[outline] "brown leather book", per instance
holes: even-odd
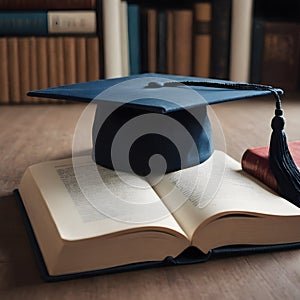
[[[35,90],[39,88],[38,84],[37,71],[38,66],[37,59],[37,37],[36,37],[32,36],[34,37],[29,37],[29,41],[30,55],[29,59],[30,71],[30,89],[28,90]],[[45,100],[31,99],[30,101],[28,98],[28,102],[32,103],[41,101],[45,102]]]
[[[18,38],[16,37],[11,37],[7,39],[8,45],[8,64],[9,68],[8,72],[9,84],[9,88],[10,102],[13,103],[19,103],[21,98],[20,91],[20,68],[19,64],[18,45]]]
[[[7,42],[7,38],[1,36],[0,41],[0,80],[1,84],[0,95],[0,104],[4,104],[9,102],[9,87],[8,68],[8,55]]]
[[[99,50],[100,52],[99,45],[99,41],[97,37],[88,37],[86,41],[87,47],[87,81],[100,79],[100,55]]]
[[[195,20],[194,43],[194,75],[201,77],[206,77],[207,79],[210,75],[211,50],[211,40],[212,42],[211,34],[212,6],[210,2],[201,2],[195,4],[194,8],[195,14]]]
[[[293,91],[298,89],[299,75],[300,51],[300,24],[296,23],[282,22],[270,22],[266,21],[264,25],[264,35],[263,42],[264,46],[261,76],[261,80],[263,84],[272,84],[272,86],[279,86],[283,89]]]
[[[147,9],[148,31],[148,69],[150,73],[152,73],[156,72],[157,63],[157,13],[156,9],[152,8]]]
[[[65,84],[65,77],[64,58],[64,54],[63,47],[64,49],[63,41],[64,37],[56,37],[55,43],[56,45],[56,70],[57,70],[56,74],[58,82],[58,85],[62,85]]]
[[[32,97],[28,97],[26,94],[30,89],[30,43],[29,38],[19,37],[18,40],[19,66],[20,64],[20,102],[21,102],[25,103],[30,102]]]
[[[76,82],[82,82],[87,81],[87,57],[86,52],[87,54],[86,38],[84,37],[77,37],[75,41],[76,45]]]
[[[64,62],[65,84],[71,84],[76,82],[76,66],[75,62],[76,58],[76,52],[75,37],[64,37],[63,41],[64,51]]]
[[[57,55],[58,55],[56,47],[56,37],[48,37],[47,41],[48,51],[48,76],[49,86],[59,86],[57,72],[58,74],[57,67]]]
[[[247,149],[244,153],[241,162],[243,170],[250,174],[268,186],[277,193],[278,191],[278,187],[277,182],[269,166],[269,146],[261,147]],[[300,141],[294,141],[288,143],[289,149],[295,163],[300,170]]]
[[[193,18],[193,13],[192,9],[175,9],[174,12],[174,70],[174,74],[183,75],[192,75],[192,40]]]

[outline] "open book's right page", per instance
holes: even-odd
[[[186,233],[200,249],[206,252],[213,247],[236,243],[250,243],[267,244],[272,243],[274,238],[269,234],[278,228],[283,230],[278,234],[284,235],[293,242],[295,237],[288,237],[283,226],[289,232],[293,231],[290,226],[300,224],[300,209],[276,194],[263,184],[249,176],[243,171],[239,163],[221,151],[216,151],[207,161],[200,165],[166,175],[154,188]],[[295,239],[300,239],[300,233]],[[255,232],[260,231],[260,235]],[[288,218],[290,223],[286,222]]]

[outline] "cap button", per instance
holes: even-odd
[[[149,82],[147,88],[159,88],[163,87],[163,84],[158,82]]]

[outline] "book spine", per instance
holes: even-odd
[[[121,11],[120,0],[102,0],[103,22],[103,34],[104,52],[105,76],[106,78],[121,77],[122,75],[122,62],[121,29],[120,15]]]
[[[195,16],[194,33],[194,75],[200,77],[204,77],[208,78],[210,75],[211,53],[211,31],[212,11],[211,2],[201,2],[195,4],[194,7]]]
[[[126,1],[121,1],[121,35],[122,55],[122,76],[127,76],[130,74],[129,57],[129,37],[128,16],[128,5]]]
[[[250,82],[255,83],[260,83],[261,81],[261,72],[262,64],[264,37],[264,31],[263,26],[264,22],[262,19],[258,18],[254,18],[253,21],[252,39],[251,48],[251,53],[250,74]]]
[[[96,9],[96,0],[42,0],[44,1],[38,0],[0,0],[0,9],[3,10],[43,10],[78,9]]]
[[[88,68],[87,61],[87,54],[88,48],[86,44],[86,38],[84,37],[79,37],[75,40],[76,52],[76,82],[83,82],[87,81],[87,66]],[[96,64],[96,61],[93,61],[92,64]],[[92,56],[93,60],[94,56]],[[90,57],[90,52],[89,55]]]
[[[29,11],[27,12],[0,12],[0,35],[10,36],[35,36],[53,34],[92,34],[96,33],[96,11],[52,11],[48,12],[44,11]]]
[[[215,78],[221,79],[225,79],[225,80],[229,78],[229,71],[230,49],[230,45],[231,27],[231,0],[212,0],[212,21],[211,36],[212,40],[211,49],[211,58],[210,77]]]
[[[147,73],[149,68],[148,65],[148,15],[147,8],[141,8],[140,11],[140,37],[141,57],[140,61],[141,65],[141,73]]]
[[[250,73],[250,49],[252,24],[252,20],[253,0],[232,0],[232,12],[231,35],[230,62],[230,80],[235,81],[248,82]]]
[[[156,70],[157,52],[156,53],[157,45],[157,13],[156,9],[152,8],[147,9],[148,31],[148,71],[155,74]]]
[[[266,84],[270,84],[274,86],[279,86],[285,90],[294,91],[298,89],[299,82],[300,44],[299,34],[300,34],[300,23],[278,22],[264,22],[264,45],[262,65],[261,76],[261,83]]]
[[[75,38],[73,37],[64,37],[63,42],[64,63],[64,68],[65,80],[64,84],[71,84],[76,82],[76,62],[75,64],[76,56],[76,49]]]
[[[49,11],[47,15],[48,27],[48,33],[51,34],[96,34],[97,30],[96,11]]]
[[[58,82],[58,85],[64,85],[65,81],[65,77],[64,58],[64,38],[62,37],[57,37],[55,38],[56,50],[56,74]]]
[[[128,5],[128,28],[129,50],[130,73],[131,74],[139,74],[141,71],[141,64],[140,41],[140,9],[138,4],[134,4],[130,3]]]
[[[93,80],[98,80],[100,77],[100,53],[99,41],[97,37],[88,37],[86,42],[87,46],[87,79],[88,81]]]
[[[28,38],[20,37],[22,38],[18,38],[18,51],[19,57],[20,73],[19,78],[20,76],[20,102],[29,102],[31,98],[26,95],[27,93],[30,89],[30,43]]]
[[[98,36],[97,34],[98,39],[99,55],[99,78],[105,78],[105,71],[104,52],[104,41],[103,14],[103,0],[97,0],[96,3],[97,23],[97,28]]]
[[[2,85],[0,92],[0,104],[17,103],[44,103],[48,101],[43,98],[34,98],[26,96],[28,91],[46,88],[50,86],[56,86],[78,82],[83,82],[89,80],[96,80],[100,78],[100,51],[99,38],[96,36],[58,36],[46,37],[34,36],[32,37],[4,37],[0,38],[0,78]],[[50,100],[50,104],[56,101]]]
[[[275,191],[278,192],[278,187],[277,182],[269,167],[268,152],[267,153],[261,152],[258,154],[257,149],[256,151],[252,149],[247,149],[243,155],[241,161],[242,169],[262,182]]]
[[[277,182],[269,166],[269,147],[259,147],[257,148],[247,149],[244,153],[242,157],[241,163],[243,170],[250,174],[268,186],[275,191],[278,192],[278,187]],[[300,169],[300,141],[293,141],[288,143],[289,150],[298,169]]]
[[[47,75],[47,82],[48,80],[47,86],[53,86],[51,87],[62,85],[65,83],[64,70],[65,58],[63,44],[64,37],[47,37],[47,55],[48,59],[47,70],[48,74]],[[46,100],[45,98],[37,98],[36,101],[38,103],[43,103],[47,102],[51,103],[61,103],[63,100],[58,100],[50,99]],[[37,38],[40,39],[40,37]]]
[[[157,54],[157,60],[156,62],[157,66],[156,68],[158,73],[165,73],[166,71],[166,53],[167,27],[167,17],[166,10],[159,10],[157,16],[157,50],[156,48]]]
[[[10,37],[7,39],[8,45],[8,62],[9,70],[8,68],[9,88],[9,94],[10,102],[13,103],[19,103],[20,101],[20,70],[18,54],[18,38],[16,37]]]
[[[0,35],[43,35],[47,34],[47,12],[29,12],[25,13],[21,12],[0,12]]]
[[[173,74],[174,70],[174,23],[173,10],[169,9],[168,11],[167,9],[167,46],[166,44],[167,50],[167,56],[166,63],[167,73],[169,74]]]
[[[57,44],[57,39],[59,39],[59,37],[47,37],[47,61],[48,63],[47,67],[48,75],[47,73],[48,82],[48,86],[54,87],[60,85],[59,80],[60,72],[64,72],[60,69],[62,69],[59,65],[58,58],[60,54],[58,53]],[[50,99],[52,100],[47,100],[47,102],[52,103],[57,102],[61,102],[61,100],[56,100]],[[41,98],[36,101],[37,102],[41,103],[41,102],[45,103],[46,99]],[[65,84],[63,80],[61,84]],[[63,57],[64,59],[64,55],[62,55]],[[62,65],[63,67],[63,63],[62,61]]]
[[[34,90],[38,89],[38,80],[37,76],[38,72],[37,55],[37,38],[35,37],[29,37],[29,43],[30,55],[29,59],[30,71],[30,90]],[[28,103],[30,100],[30,103],[37,102],[38,102],[38,99],[32,97],[31,96],[29,101],[28,99]]]
[[[175,9],[174,12],[174,62],[175,60],[174,69],[174,74],[183,75],[191,75],[192,71],[192,39],[193,17],[193,13],[192,9]]]
[[[7,39],[6,37],[2,37],[1,39],[0,37],[0,80],[1,84],[0,93],[0,103],[3,104],[8,104],[9,102],[9,88],[8,67],[8,52]]]
[[[56,57],[57,59],[56,50],[55,37],[48,37],[47,40],[48,62],[48,78],[49,86],[56,87],[54,86],[58,86],[57,73],[56,67],[57,63]]]
[[[37,71],[38,85],[38,89],[48,88],[48,66],[47,59],[48,61],[47,55],[48,51],[47,50],[47,38],[45,37],[39,37],[38,36],[36,45],[37,47]],[[40,101],[45,103],[47,100],[38,98],[37,100],[36,98],[36,102],[40,102]]]

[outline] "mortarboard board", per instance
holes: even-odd
[[[165,169],[166,173],[200,164],[210,157],[213,151],[212,133],[206,110],[207,105],[271,94],[276,97],[276,104],[275,117],[272,122],[273,134],[270,145],[276,144],[280,138],[273,136],[282,134],[283,122],[280,97],[282,90],[273,88],[269,86],[183,76],[155,74],[141,74],[126,77],[86,82],[32,91],[27,94],[31,96],[77,101],[92,102],[97,105],[92,133],[93,149],[93,159],[99,164],[107,168],[133,172],[143,176],[150,172],[149,161],[154,155],[159,154],[165,159],[166,164]],[[288,162],[288,169],[291,164],[297,178],[295,197],[299,200],[299,169],[294,170],[293,163]],[[282,160],[279,153],[269,149],[274,158],[273,165],[281,165]],[[275,167],[275,178],[281,181],[282,173],[282,166]],[[128,142],[131,144],[127,154],[123,149]],[[282,149],[282,141],[278,144],[271,149]],[[117,134],[121,142],[113,144]],[[285,197],[289,198],[290,187],[288,191],[283,193]],[[278,152],[286,152],[285,147]],[[122,130],[129,124],[127,131]],[[290,180],[286,179],[284,185]]]
[[[181,76],[150,74],[144,74],[126,77],[80,83],[51,88],[30,92],[29,95],[34,96],[92,102],[97,104],[93,132],[94,159],[98,164],[111,169],[128,170],[125,144],[130,138],[133,144],[129,156],[130,166],[135,173],[145,176],[149,171],[148,162],[152,155],[159,154],[163,156],[167,164],[166,172],[187,168],[203,162],[210,157],[213,151],[213,143],[209,120],[206,114],[206,105],[267,94],[270,91],[234,90],[228,88],[196,86],[191,89],[180,83],[189,81],[195,82],[198,78]],[[112,160],[112,145],[116,135],[128,122],[137,118],[141,120],[119,136],[121,140],[118,144],[118,153]],[[214,80],[211,83],[229,83],[224,81]],[[174,85],[165,86],[171,83]],[[183,125],[183,129],[178,124]]]

